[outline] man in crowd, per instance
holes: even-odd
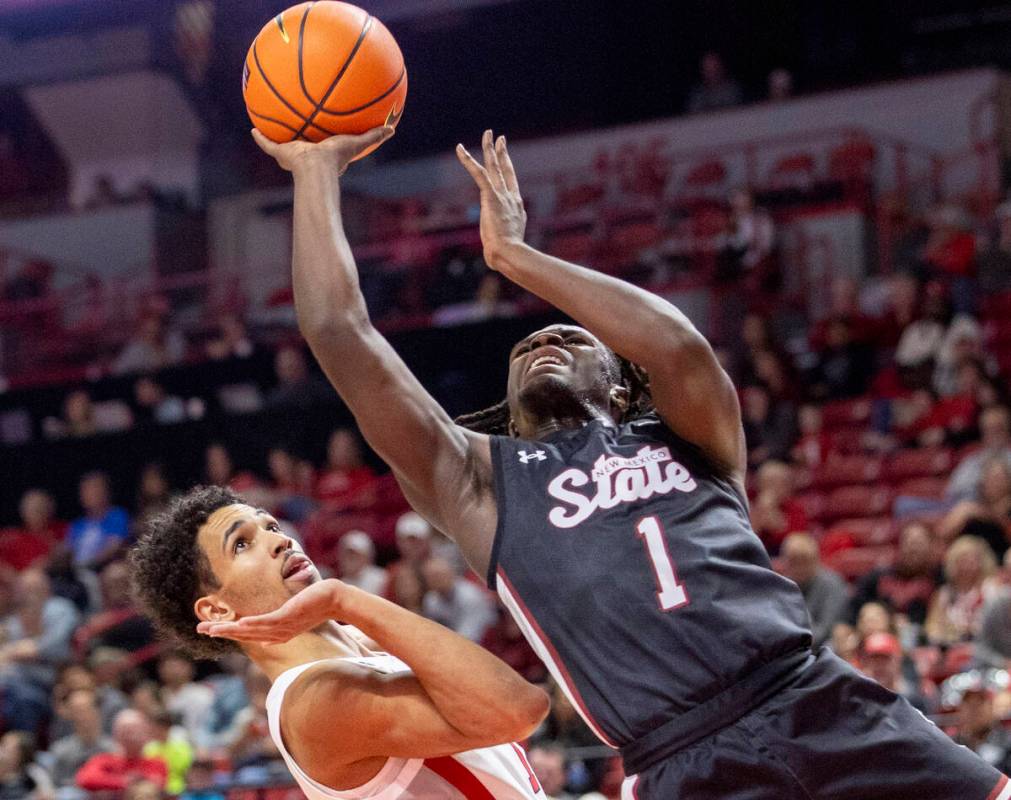
[[[863,653],[861,659],[861,666],[864,673],[885,688],[904,697],[915,707],[923,713],[928,712],[928,702],[919,688],[903,675],[903,651],[897,638],[890,633],[876,632],[867,637],[863,645]]]
[[[18,571],[22,570],[46,558],[56,543],[62,540],[65,533],[66,525],[54,519],[54,503],[52,497],[45,491],[38,489],[30,489],[23,494],[20,502],[19,511],[22,523],[21,528],[12,528],[0,531],[0,561]]]
[[[2,708],[4,720],[9,728],[32,732],[50,715],[50,694],[56,679],[57,665],[70,659],[70,639],[79,620],[79,612],[70,601],[52,595],[49,579],[42,570],[30,569],[20,574],[17,582],[15,596],[16,610],[2,623],[6,641],[0,648],[0,686],[3,692]]]
[[[1011,411],[1005,406],[994,406],[983,411],[979,419],[982,446],[978,451],[965,458],[951,475],[946,492],[946,497],[952,501],[977,499],[977,494],[985,465],[995,459],[1003,460],[1011,469]]]
[[[133,709],[125,709],[118,714],[113,724],[113,736],[116,746],[116,752],[100,753],[91,757],[76,774],[76,782],[79,787],[88,791],[100,791],[104,790],[121,791],[137,779],[148,779],[164,787],[167,774],[166,766],[163,760],[144,757],[142,753],[144,747],[152,738],[149,722],[142,713]]]
[[[420,577],[421,566],[431,555],[431,528],[428,522],[416,512],[411,511],[402,515],[397,521],[395,529],[397,548],[400,558],[387,566],[389,580],[384,597],[394,599],[398,572],[405,569],[416,571]]]
[[[836,573],[821,566],[817,542],[808,533],[794,533],[784,540],[781,552],[781,573],[799,585],[811,618],[814,648],[819,647],[828,640],[835,624],[843,620],[848,609],[849,595],[845,581]]]
[[[958,711],[959,729],[954,741],[967,747],[996,768],[1005,771],[1011,768],[1011,733],[1003,728],[994,710],[993,691],[981,678],[964,690]]]
[[[56,741],[49,750],[52,760],[52,779],[57,786],[73,785],[76,773],[90,758],[100,753],[113,752],[116,744],[102,733],[102,719],[94,691],[86,689],[78,689],[71,692],[63,702],[61,712],[73,725],[73,733]]]
[[[338,544],[338,556],[339,578],[344,582],[374,594],[381,595],[388,581],[387,571],[375,565],[375,548],[372,539],[364,531],[352,530],[343,535]]]
[[[895,613],[903,615],[914,625],[924,625],[930,600],[942,579],[937,561],[933,551],[931,530],[921,522],[909,522],[901,531],[897,559],[892,566],[876,569],[864,576],[859,583],[851,605],[851,618],[855,620],[858,610],[869,602],[880,602]]]
[[[104,473],[96,471],[85,474],[80,480],[79,495],[81,505],[85,513],[71,524],[68,535],[68,543],[73,553],[75,563],[80,566],[100,566],[113,559],[120,551],[128,539],[130,526],[128,514],[123,508],[112,505],[108,478]]]
[[[429,591],[424,596],[422,607],[423,615],[442,624],[472,641],[479,642],[496,618],[495,606],[487,592],[473,583],[459,576],[445,559],[434,557],[423,563],[422,572]]]

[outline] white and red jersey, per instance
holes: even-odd
[[[423,759],[389,758],[375,777],[363,785],[353,789],[335,790],[317,782],[305,773],[286,749],[280,732],[280,714],[285,692],[303,671],[320,662],[314,661],[286,670],[273,683],[266,701],[270,734],[296,781],[309,800],[475,800],[545,800],[545,796],[527,761],[524,751],[516,743],[468,751],[451,756]],[[349,662],[386,674],[411,672],[406,664],[393,656],[382,654],[365,657],[347,658]]]

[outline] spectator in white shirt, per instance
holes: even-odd
[[[387,571],[375,565],[375,549],[373,541],[364,531],[352,530],[343,535],[338,544],[338,560],[339,578],[344,582],[371,593],[379,595],[383,593],[388,581]]]
[[[423,599],[422,611],[425,616],[442,624],[472,641],[479,642],[487,630],[496,620],[496,611],[490,596],[482,589],[473,583],[457,575],[447,561],[441,558],[432,558],[423,563],[422,570],[428,590]]]

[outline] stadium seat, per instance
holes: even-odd
[[[815,159],[813,155],[806,152],[792,154],[780,158],[769,172],[767,183],[770,189],[779,189],[792,188],[807,189],[811,187],[815,177]]]
[[[871,456],[854,455],[848,456],[831,453],[827,461],[815,470],[810,485],[815,488],[829,488],[839,486],[873,483],[881,477],[882,465],[881,459]]]
[[[830,402],[824,405],[822,409],[824,429],[828,431],[841,428],[852,428],[856,426],[864,426],[869,422],[872,408],[871,399],[864,397]]]
[[[825,565],[836,572],[849,581],[856,580],[874,569],[887,566],[893,562],[895,556],[896,548],[889,546],[873,546],[871,547],[858,547],[840,550],[830,555],[826,560]]]
[[[823,516],[826,506],[826,494],[819,492],[805,492],[794,496],[793,498],[802,508],[806,517],[812,521],[818,520]]]
[[[897,530],[891,517],[886,516],[844,519],[834,523],[826,532],[825,537],[843,535],[849,536],[855,545],[859,547],[888,545],[893,544],[897,537]]]
[[[864,486],[841,486],[834,490],[827,496],[822,517],[827,521],[859,517],[879,516],[887,514],[891,508],[892,494],[888,488]]]
[[[945,448],[920,448],[900,451],[890,458],[886,464],[884,474],[885,480],[893,485],[912,478],[940,476],[951,469],[953,460],[952,450]]]
[[[947,484],[947,480],[942,477],[921,477],[907,480],[898,485],[896,492],[897,496],[918,497],[936,499],[943,499]]]

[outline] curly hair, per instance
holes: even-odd
[[[191,656],[197,658],[216,659],[238,648],[236,643],[223,639],[214,639],[197,633],[194,603],[201,595],[220,587],[206,556],[197,543],[197,533],[213,512],[222,507],[244,503],[243,499],[230,489],[214,486],[199,486],[172,500],[164,511],[152,515],[145,521],[141,535],[130,556],[134,595],[155,624],[160,634]]]
[[[637,419],[654,410],[648,373],[640,366],[610,351],[617,367],[619,383],[628,391],[628,404],[620,421],[624,423]],[[511,418],[508,399],[504,399],[498,403],[486,409],[457,417],[454,421],[461,426],[478,433],[493,435],[509,436],[513,435],[510,429]]]

